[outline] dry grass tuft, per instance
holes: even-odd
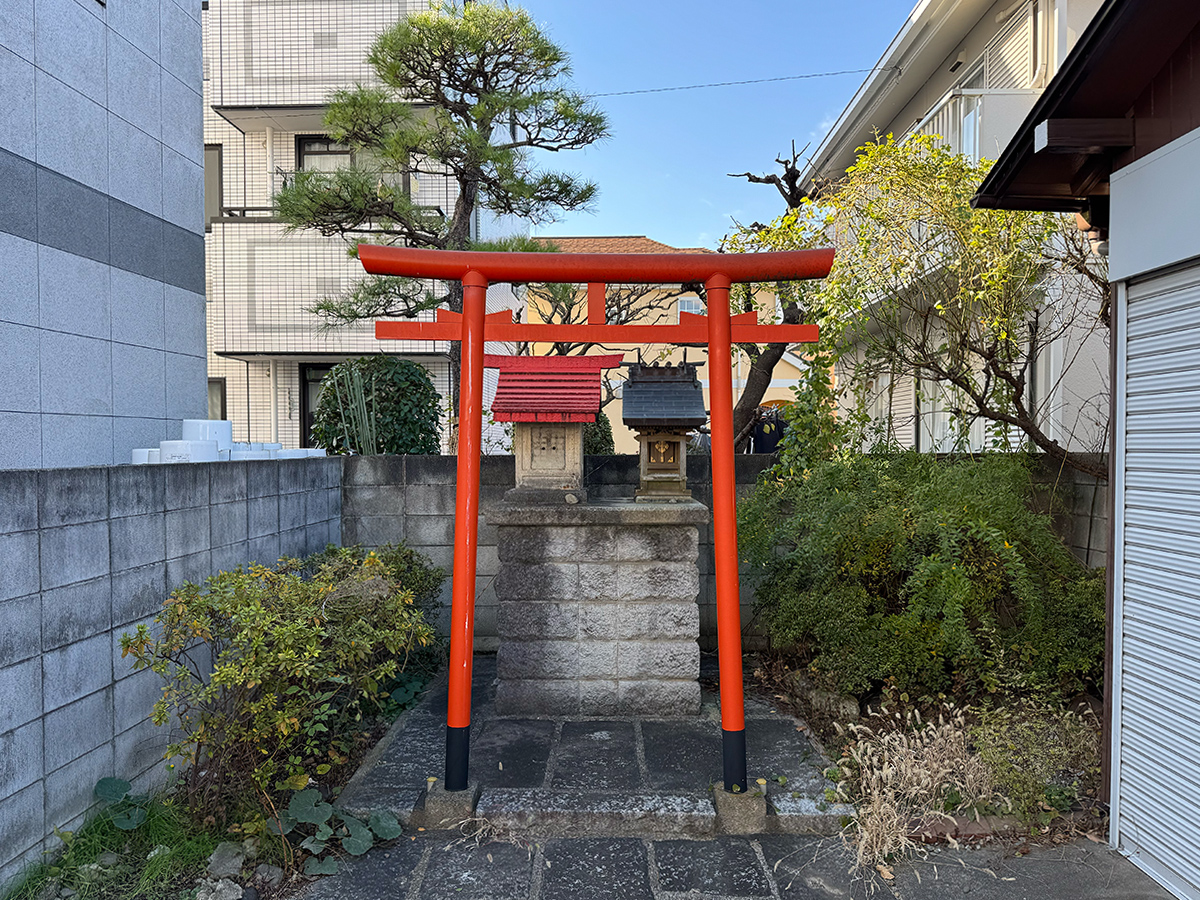
[[[926,827],[964,813],[978,816],[985,811],[1011,809],[1007,799],[998,791],[991,770],[973,750],[966,711],[946,705],[935,721],[923,721],[915,709],[904,718],[898,713],[873,715],[864,723],[837,727],[847,740],[837,768],[837,798],[857,806],[854,846],[859,867],[874,867],[918,847],[911,836]]]

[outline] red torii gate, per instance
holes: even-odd
[[[751,254],[587,254],[438,251],[359,244],[358,255],[367,273],[461,281],[464,291],[462,315],[439,309],[436,322],[377,321],[376,338],[462,342],[445,789],[458,792],[467,788],[476,569],[485,341],[707,344],[710,393],[713,534],[717,608],[724,789],[729,792],[747,790],[736,522],[731,343],[814,342],[819,338],[817,325],[758,325],[756,313],[730,315],[729,294],[732,283],[824,278],[829,273],[835,251],[829,249]],[[678,325],[611,325],[605,323],[605,288],[608,283],[686,283],[703,282],[708,294],[708,316],[681,313]],[[486,288],[491,283],[588,283],[587,324],[515,324],[509,311],[486,315]]]

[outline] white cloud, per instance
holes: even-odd
[[[815,130],[811,131],[809,137],[815,139],[820,140],[826,136],[837,120],[836,116],[827,114],[818,124]]]

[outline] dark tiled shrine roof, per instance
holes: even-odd
[[[491,409],[495,421],[593,422],[600,407],[600,371],[620,364],[622,355],[567,357],[513,357],[486,355],[485,367],[500,369],[497,391]]]
[[[695,365],[684,363],[659,366],[638,363],[630,366],[622,394],[622,412],[624,425],[640,429],[656,426],[690,428],[703,426],[708,420],[701,384],[697,378]]]

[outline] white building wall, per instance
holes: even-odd
[[[387,352],[418,361],[429,369],[437,391],[448,398],[447,343],[376,341],[373,321],[332,329],[308,310],[321,298],[342,293],[364,276],[360,263],[348,256],[346,243],[311,232],[288,233],[271,215],[272,196],[297,168],[297,137],[322,134],[323,107],[331,91],[376,80],[365,59],[376,36],[403,15],[429,6],[425,0],[214,0],[204,14],[205,144],[221,146],[223,217],[208,223],[206,279],[208,298],[208,377],[224,380],[226,416],[233,421],[235,440],[278,440],[289,448],[302,443],[301,365],[328,366],[351,356]],[[410,183],[415,201],[450,214],[456,192],[450,179],[415,174]],[[522,306],[510,286],[496,285],[489,290],[488,312]],[[485,237],[519,232],[521,224],[481,216]],[[507,346],[488,344],[488,352],[508,352]]]
[[[1011,139],[1057,68],[1060,48],[1069,49],[1099,7],[1099,0],[1034,0],[1018,5],[998,0],[961,39],[954,50],[890,121],[878,124],[879,133],[908,136],[915,132],[941,135],[949,149],[979,158],[995,158]],[[1108,332],[1094,320],[1101,300],[1098,296],[1060,345],[1049,348],[1037,359],[1037,376],[1044,395],[1041,405],[1044,430],[1072,451],[1093,451],[1104,447],[1107,424]],[[921,429],[894,424],[892,433],[902,445],[942,451],[957,447],[978,450],[990,445],[983,421],[973,423],[965,440],[954,434],[949,409],[959,405],[946,391],[929,384],[923,386],[918,411],[914,408],[915,386],[890,393],[902,405],[887,413],[877,411],[872,417],[906,424],[919,414]],[[949,70],[961,52],[965,63],[954,72]],[[1020,444],[1024,438],[1012,434],[1009,441]],[[1060,27],[1058,15],[1063,8],[1067,14]]]
[[[106,5],[90,0],[2,0],[0,8],[0,278],[0,469],[128,463],[131,450],[180,435],[180,418],[204,415],[201,83],[199,3],[194,0],[124,0]]]

